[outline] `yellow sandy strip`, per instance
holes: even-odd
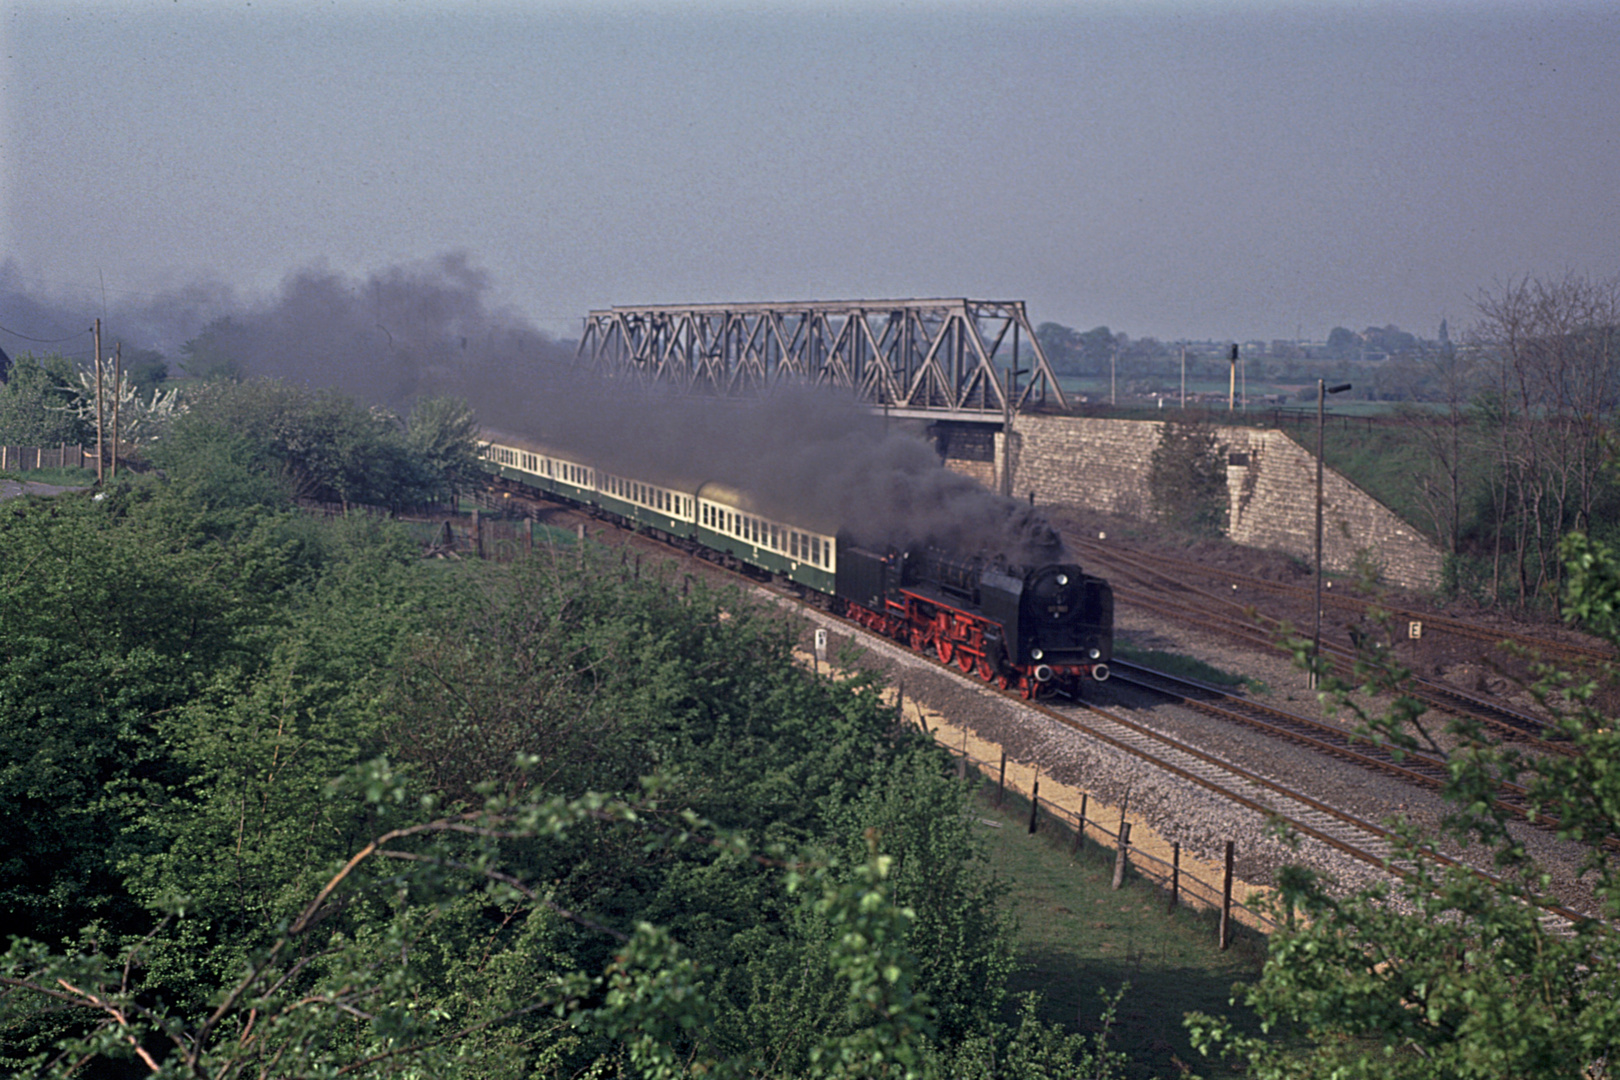
[[[977,762],[982,775],[991,782],[996,782],[1002,747],[948,721],[943,714],[908,696],[904,704],[904,721],[918,723],[943,747]],[[1080,814],[1082,794],[1086,795],[1087,841],[1113,845],[1120,820],[1120,807],[1102,801],[1092,792],[1040,774],[1040,798],[1043,803],[1067,811],[1069,824]],[[1129,823],[1133,861],[1138,871],[1168,885],[1173,847],[1137,813],[1126,808],[1123,821]],[[1194,908],[1219,910],[1224,866],[1201,858],[1183,848],[1181,855],[1181,903]],[[1253,885],[1233,877],[1233,920],[1266,932],[1271,928],[1238,904],[1253,905],[1270,893],[1269,887]],[[1006,788],[1028,799],[1038,772],[1037,766],[1008,758]],[[816,665],[812,652],[794,649],[795,660],[838,681],[849,675],[828,664]],[[891,707],[896,701],[896,688],[886,686],[881,692],[882,700]],[[1135,858],[1137,852],[1149,858]]]

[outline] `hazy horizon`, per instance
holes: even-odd
[[[669,4],[324,5],[308,2],[102,4],[21,0],[1,22],[0,258],[8,286],[84,313],[166,304],[197,319],[272,302],[299,273],[358,281],[461,253],[481,277],[480,304],[559,338],[576,335],[585,312],[608,305],[950,296],[1027,300],[1031,319],[1168,339],[1323,339],[1331,328],[1393,324],[1425,338],[1472,321],[1471,297],[1513,277],[1620,273],[1615,187],[1620,171],[1620,17],[1594,4],[964,4],[711,4],[695,15]]]

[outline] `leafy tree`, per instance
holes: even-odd
[[[1522,605],[1556,590],[1561,569],[1557,546],[1567,532],[1592,530],[1604,471],[1611,457],[1613,420],[1620,393],[1620,279],[1595,280],[1571,274],[1560,280],[1521,279],[1476,299],[1480,319],[1469,336],[1489,369],[1490,432],[1496,477],[1495,505],[1497,594],[1515,596]]]
[[[1045,322],[1036,327],[1036,336],[1048,361],[1056,372],[1071,373],[1077,370],[1080,348],[1079,333],[1071,328],[1054,322]]]
[[[1207,1052],[1223,1051],[1243,1061],[1259,1077],[1559,1077],[1603,1075],[1620,1050],[1620,1009],[1612,990],[1620,981],[1620,944],[1610,923],[1620,912],[1616,862],[1603,840],[1620,834],[1620,734],[1598,705],[1600,685],[1615,682],[1615,668],[1573,674],[1542,665],[1535,693],[1556,716],[1555,736],[1569,740],[1574,755],[1539,755],[1500,741],[1471,719],[1450,721],[1449,834],[1490,854],[1495,877],[1437,865],[1425,853],[1424,838],[1407,828],[1398,858],[1416,871],[1394,888],[1378,886],[1338,898],[1313,874],[1295,869],[1280,880],[1286,926],[1274,937],[1261,979],[1239,992],[1269,1026],[1298,1024],[1311,1046],[1297,1053],[1239,1035],[1227,1023],[1199,1015],[1188,1019],[1196,1041]],[[1591,845],[1586,867],[1603,917],[1553,922],[1546,918],[1545,878],[1513,833],[1495,795],[1500,779],[1514,780],[1530,789],[1529,808],[1566,838]],[[1422,724],[1422,707],[1398,693],[1406,676],[1386,647],[1373,647],[1357,666],[1357,685],[1327,683],[1342,705],[1356,712],[1368,737],[1397,749],[1447,753]],[[1570,580],[1565,615],[1613,641],[1620,641],[1620,561],[1612,551],[1575,534],[1563,545]],[[1391,712],[1373,717],[1359,711],[1351,690],[1383,690],[1395,695]]]
[[[1202,418],[1174,416],[1162,423],[1159,441],[1151,456],[1149,483],[1153,506],[1160,520],[1174,527],[1199,535],[1224,535],[1228,525],[1229,504],[1226,476],[1226,445],[1219,443],[1214,426]]]
[[[35,446],[55,445],[62,442],[81,443],[86,437],[85,428],[73,410],[78,398],[76,374],[71,364],[58,354],[37,358],[30,353],[21,353],[13,361],[6,380],[0,383],[0,444]]]
[[[777,1076],[1111,1076],[1119,1063],[1101,1047],[1034,1022],[1001,1023],[1009,947],[995,887],[964,818],[965,792],[930,741],[897,726],[868,680],[818,680],[791,661],[792,627],[734,591],[716,592],[571,553],[508,566],[423,564],[389,523],[360,518],[323,522],[287,511],[271,432],[301,399],[279,387],[240,387],[184,419],[158,448],[165,474],[110,486],[104,497],[22,501],[0,509],[0,540],[25,572],[0,575],[0,889],[15,939],[0,965],[0,1068],[46,1076],[91,1071],[472,1076],[601,1074]]]
[[[180,365],[188,377],[209,381],[239,381],[244,375],[238,359],[234,357],[226,343],[232,335],[234,327],[228,316],[211,322],[196,338],[187,341],[180,349],[184,357]]]
[[[1360,336],[1347,328],[1340,326],[1336,326],[1330,331],[1326,345],[1327,351],[1332,357],[1347,358],[1359,352],[1361,345]]]
[[[168,364],[163,354],[155,350],[134,348],[129,350],[123,362],[123,375],[139,394],[152,395],[169,376]]]
[[[406,444],[418,455],[433,483],[439,485],[433,496],[444,498],[479,481],[483,474],[479,464],[477,444],[480,432],[476,416],[464,400],[448,397],[424,397],[415,401],[406,423]]]
[[[364,408],[351,398],[331,390],[313,391],[276,380],[214,383],[197,395],[186,418],[174,426],[182,445],[202,450],[213,437],[193,437],[191,429],[204,429],[246,440],[256,461],[274,463],[275,470],[295,497],[395,507],[427,501],[442,493],[453,480],[467,475],[469,428],[476,431],[470,412],[461,404],[440,399],[424,404],[418,434],[413,437],[397,417],[383,410]]]
[[[1105,325],[1081,333],[1061,324],[1046,322],[1036,327],[1036,334],[1049,361],[1056,371],[1075,374],[1094,374],[1107,371],[1109,362],[1117,346],[1123,345],[1123,334],[1118,339]]]

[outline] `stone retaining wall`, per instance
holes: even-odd
[[[1014,496],[1046,503],[1063,503],[1143,519],[1152,513],[1149,479],[1151,455],[1160,437],[1162,422],[1031,415],[1016,418],[1011,453]],[[1229,448],[1228,484],[1231,540],[1314,560],[1315,457],[1279,430],[1220,426],[1219,437]],[[1324,471],[1323,561],[1330,570],[1346,573],[1359,564],[1377,567],[1384,581],[1407,588],[1432,589],[1439,584],[1443,554],[1416,530],[1342,476],[1330,469]],[[1009,450],[998,433],[996,477]]]

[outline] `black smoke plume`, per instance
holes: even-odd
[[[224,363],[241,374],[332,388],[403,413],[419,395],[454,395],[468,400],[488,428],[527,439],[612,472],[689,487],[715,480],[748,492],[761,513],[829,531],[845,528],[862,544],[877,547],[934,544],[956,552],[998,554],[1023,563],[1051,559],[1058,538],[1030,506],[992,494],[970,478],[947,471],[930,445],[859,406],[847,393],[782,384],[761,397],[741,401],[672,393],[662,387],[605,379],[575,363],[573,344],[557,341],[511,310],[492,305],[488,275],[458,253],[427,262],[396,266],[357,279],[319,266],[296,271],[271,298],[244,302],[222,284],[199,284],[113,306],[104,335],[159,348],[168,355],[170,370]],[[50,333],[88,324],[92,311],[28,302],[28,324]],[[13,265],[0,267],[0,300],[13,312],[25,310]]]

